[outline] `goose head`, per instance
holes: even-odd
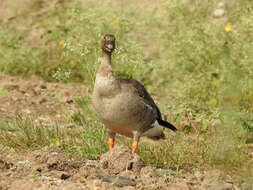
[[[114,51],[115,47],[115,40],[116,40],[114,36],[115,35],[107,34],[103,37],[105,38],[102,40],[102,51],[106,53],[106,54],[110,54]]]

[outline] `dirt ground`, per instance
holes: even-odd
[[[46,124],[50,122],[65,120],[65,116],[75,109],[74,104],[74,98],[77,98],[81,96],[88,95],[89,89],[82,85],[70,84],[48,83],[41,80],[36,77],[33,77],[28,80],[26,80],[16,77],[0,75],[0,86],[3,90],[2,94],[0,98],[0,118],[14,118],[18,115],[25,115],[30,117],[35,118],[40,122]]]
[[[179,175],[175,168],[157,168],[146,165],[138,155],[133,155],[126,146],[117,147],[101,156],[99,160],[84,160],[73,155],[58,148],[46,147],[42,149],[31,152],[12,152],[0,151],[0,190],[33,189],[70,189],[77,190],[81,189],[90,190],[117,189],[148,189],[199,190],[205,189],[209,190],[242,189],[250,189],[247,185],[241,186],[233,182],[230,176],[226,176],[223,172],[216,170],[205,172],[201,172],[197,171]],[[73,99],[82,95],[90,95],[90,89],[78,84],[69,84],[47,83],[36,77],[27,80],[16,77],[2,75],[0,78],[0,84],[2,91],[0,98],[0,118],[13,118],[18,114],[29,116],[36,118],[42,122],[59,122],[68,113],[75,109]]]
[[[217,190],[240,189],[237,185],[233,183],[230,177],[225,175],[220,170],[214,170],[206,172],[198,172],[181,175],[177,175],[174,168],[168,169],[155,168],[150,166],[146,166],[138,155],[133,155],[127,147],[123,146],[118,146],[101,156],[100,160],[83,160],[72,155],[58,148],[52,148],[46,147],[41,150],[37,150],[32,152],[14,153],[7,152],[0,154],[0,190],[14,190],[18,189],[33,190],[33,189],[44,190],[51,189],[56,190],[60,189],[87,190],[103,190],[110,189],[131,190],[138,189],[185,190]],[[245,189],[250,189],[246,187]]]

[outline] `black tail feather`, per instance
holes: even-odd
[[[159,119],[157,119],[157,120],[159,124],[160,125],[164,127],[168,128],[174,131],[178,130],[177,129],[176,127],[169,123],[163,120]]]

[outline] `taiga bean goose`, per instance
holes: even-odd
[[[161,125],[174,131],[178,130],[171,124],[162,120],[160,111],[149,94],[141,83],[134,79],[127,79],[117,78],[114,74],[111,63],[111,55],[115,48],[115,38],[113,35],[107,34],[102,41],[102,57],[101,64],[97,73],[92,98],[94,108],[102,122],[103,122],[108,129],[109,141],[109,149],[113,148],[116,133],[133,138],[132,151],[134,154],[138,146],[138,142],[141,136],[145,136],[157,139],[165,137]]]

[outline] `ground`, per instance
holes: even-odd
[[[217,170],[198,172],[188,172],[181,174],[174,168],[158,168],[149,166],[145,166],[145,164],[138,155],[132,155],[129,149],[124,146],[116,147],[95,160],[85,160],[61,149],[57,147],[45,147],[42,149],[31,151],[22,152],[2,151],[0,158],[0,190],[29,189],[176,189],[180,190],[209,189],[239,189],[239,184],[235,184],[230,177]],[[48,83],[36,77],[27,80],[11,76],[1,75],[0,80],[2,91],[6,93],[1,96],[0,101],[1,106],[0,111],[0,118],[12,118],[19,114],[37,118],[38,122],[42,122],[49,124],[56,121],[60,123],[62,118],[74,108],[73,102],[74,98],[80,96],[80,92],[89,94],[90,90],[84,86],[79,84],[64,84]],[[244,184],[245,190],[248,184]]]
[[[198,172],[178,175],[173,168],[167,170],[150,166],[146,166],[138,155],[132,155],[129,149],[123,146],[119,146],[101,156],[101,160],[83,160],[72,155],[58,148],[52,148],[46,147],[43,149],[30,152],[16,153],[5,153],[0,156],[0,190],[31,189],[38,189],[42,190],[51,189],[71,189],[75,190],[83,189],[87,190],[120,189],[164,189],[187,190],[194,189],[198,190],[205,189],[240,189],[232,181],[230,177],[225,175],[220,170],[214,170],[202,173]],[[115,162],[116,158],[121,161],[116,166]]]
[[[17,77],[5,76],[0,76],[0,83],[6,93],[1,96],[0,103],[1,104],[0,111],[0,117],[4,118],[13,118],[19,115],[26,115],[32,117],[37,118],[38,122],[44,122],[44,124],[55,121],[61,121],[62,118],[74,108],[73,103],[74,98],[80,97],[81,93],[83,95],[88,94],[88,89],[81,85],[69,84],[50,83],[44,82],[37,77],[33,77],[29,80],[25,80]]]

